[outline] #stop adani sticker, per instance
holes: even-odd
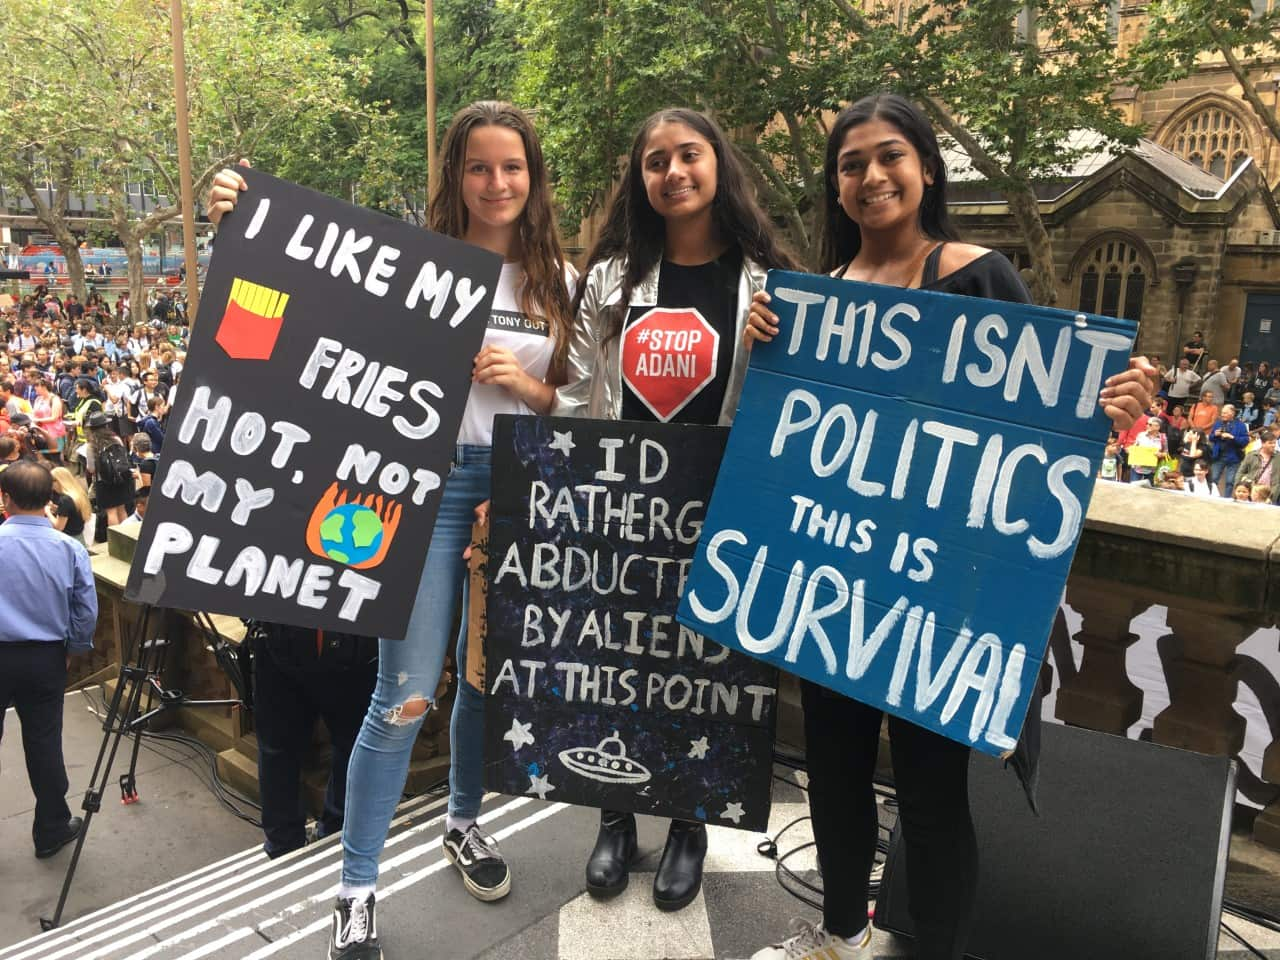
[[[659,421],[668,422],[715,378],[720,334],[696,309],[653,308],[641,315],[624,333],[622,349],[622,370],[624,381]]]

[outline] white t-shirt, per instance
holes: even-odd
[[[482,346],[497,346],[510,350],[527,373],[537,379],[545,379],[554,353],[556,344],[547,319],[541,316],[530,317],[522,311],[517,293],[523,280],[523,268],[517,263],[503,263]],[[530,414],[535,412],[504,387],[493,384],[472,383],[458,435],[458,443],[491,447],[493,417],[498,414]],[[572,297],[576,278],[571,268],[566,267],[566,280]]]

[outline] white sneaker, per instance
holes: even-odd
[[[753,954],[751,960],[856,960],[863,948],[869,945],[871,938],[871,929],[869,924],[858,944],[851,944],[842,938],[829,934],[821,925],[794,918],[791,924],[793,935],[781,943],[766,947]]]

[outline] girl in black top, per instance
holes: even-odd
[[[961,242],[949,221],[946,203],[946,171],[931,124],[912,103],[892,93],[863,98],[837,116],[828,141],[825,166],[826,203],[821,245],[823,268],[837,277],[986,298],[1029,303],[1029,293],[1009,261],[999,253]],[[812,823],[824,884],[824,923],[801,925],[787,942],[758,951],[752,960],[853,960],[870,941],[866,888],[877,844],[877,812],[872,785],[881,725],[881,711],[802,680]],[[909,875],[910,912],[916,925],[920,960],[960,960],[965,945],[977,875],[977,847],[968,806],[968,747],[902,719],[888,718]],[[1128,428],[1151,402],[1153,367],[1138,357],[1129,370],[1108,380],[1099,401],[1120,431]],[[768,294],[756,294],[744,340],[768,342],[779,332],[777,317],[767,309]]]

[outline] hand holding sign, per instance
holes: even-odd
[[[770,347],[756,348],[678,620],[715,640],[996,755],[1014,747],[1087,506],[1108,423],[1098,405],[1103,379],[1123,368],[1133,339],[1133,323],[1034,307],[772,271],[768,286],[778,319],[757,300],[748,336]]]

